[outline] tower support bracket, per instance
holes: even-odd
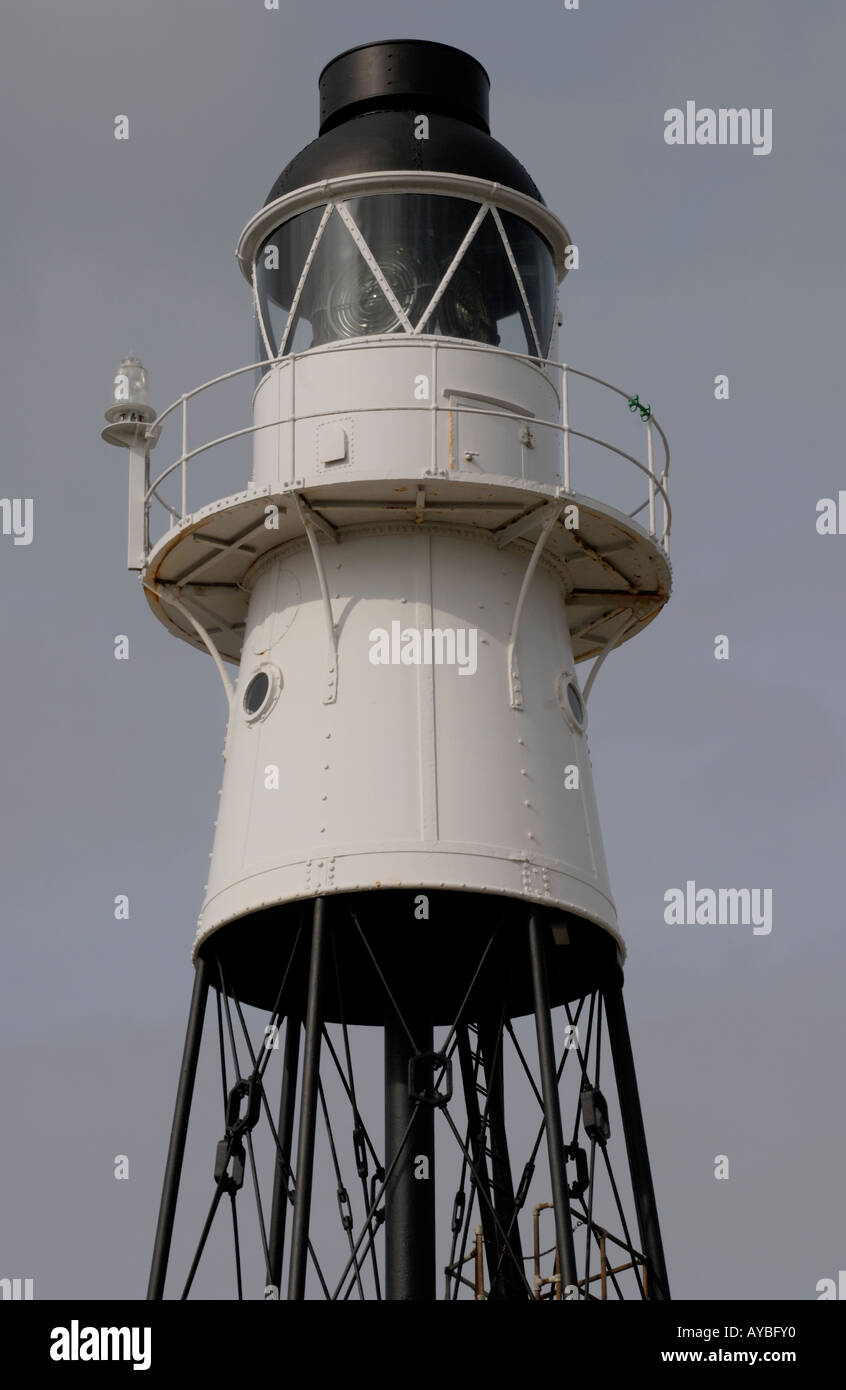
[[[323,702],[325,704],[335,703],[337,696],[338,651],[337,636],[323,561],[315,532],[316,517],[306,500],[295,492],[294,498],[309,544],[314,562],[323,603],[328,639],[328,656],[327,687]]]
[[[551,506],[542,524],[540,532],[525,572],[517,600],[507,652],[507,658],[510,704],[512,709],[521,710],[523,706],[521,685],[516,653],[516,645],[522,611],[531,581],[552,528],[566,505],[562,503]]]
[[[234,689],[225,670],[219,650],[206,629],[180,600],[177,593],[171,586],[160,584],[151,584],[145,581],[144,588],[151,593],[176,609],[188,620],[203,642],[212,658],[220,676],[230,708],[234,697]]]

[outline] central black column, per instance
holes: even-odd
[[[397,1016],[393,1013],[385,1023],[385,1169],[389,1171],[397,1155],[386,1190],[386,1298],[390,1301],[434,1301],[436,1297],[434,1133],[434,1106],[412,1101],[409,1092],[409,1063],[417,1052],[430,1053],[434,1044],[432,1026],[411,1023],[416,1049]]]

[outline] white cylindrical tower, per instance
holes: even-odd
[[[477,64],[465,59],[460,101],[454,77],[408,46],[406,93],[380,71],[364,71],[361,49],[341,56],[321,75],[322,135],[290,164],[241,238],[238,260],[254,288],[267,362],[254,397],[252,493],[265,499],[261,524],[237,550],[220,527],[244,531],[245,495],[217,502],[208,516],[184,518],[146,558],[144,573],[154,606],[174,629],[196,641],[196,628],[160,594],[164,580],[189,611],[197,594],[197,545],[206,529],[231,544],[203,557],[202,593],[226,578],[228,612],[214,639],[222,655],[240,662],[208,888],[195,945],[222,931],[238,958],[249,952],[249,925],[313,896],[404,889],[461,894],[450,906],[449,932],[481,908],[468,894],[539,903],[596,924],[620,942],[597,819],[577,661],[638,630],[664,603],[670,586],[666,553],[655,536],[611,506],[574,490],[568,471],[567,371],[555,365],[556,286],[566,273],[571,240],[519,163],[487,134],[487,83]]]

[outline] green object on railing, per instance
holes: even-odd
[[[639,410],[641,419],[646,422],[651,416],[651,406],[647,404],[645,405],[640,403],[638,395],[636,393],[627,403],[630,411]]]

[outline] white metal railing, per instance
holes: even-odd
[[[560,432],[563,441],[561,485],[565,494],[576,492],[571,439],[582,439],[627,461],[646,477],[646,497],[627,515],[633,519],[648,508],[648,533],[668,555],[671,524],[671,509],[667,490],[670,456],[668,441],[655,416],[650,412],[645,420],[645,463],[605,438],[574,428],[570,416],[570,377],[580,378],[619,396],[629,407],[634,397],[598,377],[566,364],[494,349],[498,354],[532,362],[546,374],[561,373],[561,419],[547,420],[532,417],[532,425]],[[147,437],[151,446],[158,441],[164,424],[181,409],[181,450],[178,457],[160,472],[151,483],[146,479],[143,494],[144,557],[150,553],[149,514],[155,501],[170,515],[170,528],[183,523],[189,515],[189,464],[196,458],[220,446],[255,433],[289,423],[293,419],[324,418],[326,411],[287,417],[259,424],[253,423],[189,448],[188,402],[223,383],[281,361],[277,358],[266,358],[221,375],[180,396],[148,426]],[[498,417],[525,424],[527,416],[511,411],[455,403],[439,404],[433,391],[429,403],[391,404],[381,407],[367,406],[368,412],[417,411]],[[162,484],[178,470],[180,477],[179,507],[172,505],[161,494]],[[437,352],[439,346],[486,352],[492,348],[463,341],[436,339],[431,344]],[[296,354],[289,354],[283,361],[291,362],[293,371],[299,358],[338,350],[338,343]],[[655,468],[655,435],[663,452],[660,473]],[[373,339],[344,343],[344,349],[369,346]],[[661,499],[660,528],[656,518],[656,502]],[[581,492],[591,496],[588,487]]]

